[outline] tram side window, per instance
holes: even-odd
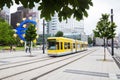
[[[70,43],[68,43],[68,49],[70,49]]]
[[[59,42],[56,42],[57,49],[59,50]]]
[[[80,48],[80,44],[78,44],[77,47]]]
[[[80,44],[80,48],[82,48],[82,44]]]
[[[75,43],[73,43],[73,48],[75,48]]]
[[[64,45],[64,49],[67,49],[67,43],[65,41]]]
[[[83,43],[82,45],[82,49],[84,47]]]
[[[51,50],[55,50],[56,48],[56,42],[48,42],[48,49]]]

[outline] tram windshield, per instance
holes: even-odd
[[[56,50],[56,40],[55,39],[53,40],[48,40],[48,50]]]

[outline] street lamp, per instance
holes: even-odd
[[[43,49],[42,47],[43,51],[43,55],[45,52],[45,44],[44,46],[45,42],[45,37],[44,39],[45,31],[45,22],[43,18]]]
[[[112,43],[111,47],[112,51],[112,56],[114,56],[114,38],[112,37],[111,43]],[[111,23],[113,23],[113,9],[111,9]],[[112,30],[113,32],[113,27]]]
[[[78,33],[74,31],[75,32],[72,32],[74,36],[75,36],[75,38],[73,37],[75,40],[75,50],[77,53],[77,45],[76,40],[76,35],[74,35],[74,33]]]

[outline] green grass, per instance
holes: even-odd
[[[9,50],[10,48],[10,46],[0,46],[0,50],[4,49]],[[16,50],[24,50],[24,47],[16,47]]]

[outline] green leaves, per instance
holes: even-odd
[[[2,9],[5,5],[5,3],[7,7],[8,5],[9,9],[12,4],[13,6],[13,1],[11,0],[0,0],[0,9]]]
[[[58,31],[55,35],[55,37],[62,37],[63,36],[63,32],[62,31]]]
[[[14,43],[14,37],[13,36],[14,32],[11,28],[11,27],[8,23],[1,19],[0,20],[0,44],[1,44],[5,45]]]
[[[26,8],[33,8],[35,5],[35,3],[39,3],[40,4],[38,10],[42,11],[41,12],[40,16],[41,18],[45,18],[45,20],[51,20],[51,18],[55,13],[56,12],[58,13],[59,19],[60,21],[65,20],[67,20],[67,18],[70,18],[73,14],[76,19],[76,20],[80,20],[84,17],[83,16],[87,17],[88,16],[87,12],[87,8],[88,10],[90,6],[93,6],[93,4],[91,0],[15,0],[16,5],[17,4],[21,4],[20,3]],[[0,8],[4,8],[2,7],[6,4],[9,8],[12,4],[13,6],[13,0],[0,0]]]
[[[109,15],[107,14],[102,14],[102,18],[100,18],[100,21],[98,21],[97,25],[95,30],[93,30],[94,34],[95,37],[106,38],[108,39],[116,37],[115,36],[115,30],[116,26],[115,23],[110,23],[109,19],[108,21]]]
[[[92,38],[90,37],[88,37],[88,44],[92,44],[93,42]]]
[[[35,25],[31,24],[30,25],[26,31],[25,36],[26,41],[30,42],[34,40],[35,38],[36,40],[37,33],[36,35]]]

